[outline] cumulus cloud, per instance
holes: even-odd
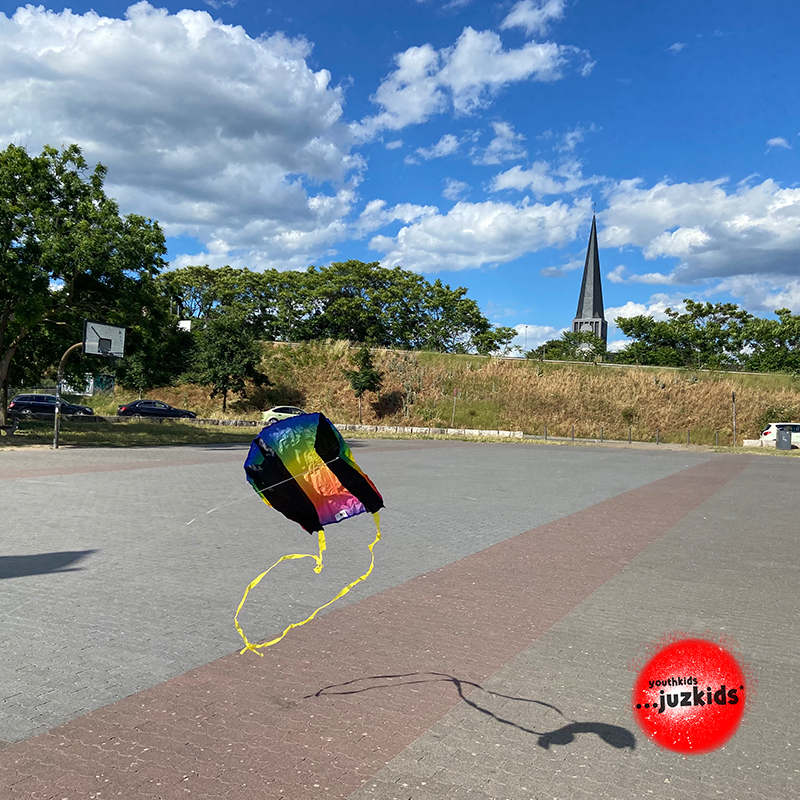
[[[425,160],[429,160],[447,156],[457,152],[461,144],[459,138],[452,134],[444,134],[437,143],[428,148],[417,148],[416,153]]]
[[[767,145],[768,149],[778,147],[787,149],[791,149],[791,147],[786,139],[782,137],[775,137],[767,140]]]
[[[660,293],[652,295],[646,303],[640,303],[629,301],[622,306],[605,308],[605,317],[610,323],[617,318],[628,318],[638,316],[649,316],[662,321],[667,319],[666,310],[670,309],[682,314],[685,310],[684,297]]]
[[[665,278],[664,283],[689,283],[744,274],[796,276],[800,270],[800,188],[783,188],[773,180],[766,180],[757,185],[740,184],[733,190],[727,190],[727,180],[719,180],[674,184],[663,181],[649,188],[639,180],[623,181],[606,187],[608,207],[601,215],[604,226],[599,235],[601,247],[620,247],[632,245],[640,248],[647,259],[667,257],[679,259],[679,265]],[[633,276],[627,275],[626,280],[636,280]]]
[[[386,143],[384,147],[388,150],[392,150],[402,148],[403,144],[403,140],[394,140]]]
[[[487,202],[479,203],[459,202],[446,214],[432,214],[400,229],[396,236],[375,236],[370,243],[370,248],[384,253],[383,264],[392,267],[398,265],[417,271],[459,270],[506,263],[538,249],[561,246],[573,240],[590,215],[589,203],[582,200],[571,205],[561,202],[532,204],[526,199],[518,204]]]
[[[675,42],[668,49],[669,53],[670,52],[678,53],[688,46],[685,42]]]
[[[508,29],[518,27],[523,28],[527,36],[533,36],[546,33],[551,21],[562,19],[564,12],[565,0],[519,0],[500,24],[501,29]]]
[[[327,70],[312,71],[307,62],[310,44],[278,34],[252,39],[241,27],[223,24],[202,11],[182,10],[175,15],[142,2],[130,7],[122,19],[64,11],[59,13],[28,5],[9,18],[0,13],[0,102],[4,110],[0,127],[1,138],[38,149],[44,144],[80,143],[88,160],[109,166],[108,191],[119,200],[123,211],[136,211],[160,220],[169,235],[190,235],[208,244],[208,256],[228,254],[232,260],[252,250],[254,266],[301,266],[341,237],[344,221],[355,200],[354,187],[363,162],[353,153],[349,128],[341,122],[343,98]],[[331,193],[320,192],[319,186],[329,181],[334,187]]]
[[[545,161],[535,161],[528,169],[517,165],[491,179],[490,191],[499,191],[509,189],[520,191],[530,191],[538,197],[575,192],[586,186],[602,182],[604,179],[597,176],[583,177],[581,162],[575,159],[568,159],[556,167]]]
[[[504,161],[520,159],[527,157],[527,152],[522,144],[525,139],[523,135],[515,132],[511,124],[504,122],[493,122],[492,126],[494,131],[494,137],[482,153],[474,155],[473,163],[489,165],[499,164]]]
[[[537,348],[546,342],[559,337],[566,328],[561,329],[550,326],[537,325],[531,324],[518,324],[513,326],[517,332],[517,334],[510,344],[513,347],[518,347],[524,352]]]
[[[465,182],[454,179],[447,178],[445,188],[442,192],[443,197],[452,201],[457,201],[469,190],[470,186]]]
[[[763,276],[741,275],[722,280],[710,290],[708,294],[728,293],[738,300],[742,306],[755,313],[763,312],[771,313],[780,308],[789,308],[795,313],[800,312],[800,278],[787,279],[776,276]]]
[[[382,129],[399,130],[409,125],[423,122],[433,115],[452,108],[458,113],[468,114],[486,106],[496,94],[509,84],[526,80],[553,81],[561,78],[568,63],[576,59],[586,61],[586,54],[574,47],[548,43],[529,42],[517,49],[505,49],[498,34],[493,31],[478,31],[466,26],[454,45],[438,50],[429,44],[409,48],[395,56],[396,69],[381,83],[371,100],[382,109],[378,114],[365,119],[353,129],[361,138],[369,138]]]
[[[401,221],[406,224],[411,223],[421,218],[438,214],[438,208],[434,206],[422,206],[408,203],[398,204],[388,209],[385,200],[376,199],[368,202],[365,208],[360,215],[354,226],[356,235],[361,237],[395,221]]]

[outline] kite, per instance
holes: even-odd
[[[247,479],[264,502],[318,537],[318,555],[296,553],[283,556],[247,586],[234,618],[236,628],[246,644],[241,653],[250,650],[261,656],[259,649],[277,643],[293,628],[304,625],[370,575],[374,565],[373,547],[381,540],[379,510],[384,506],[382,497],[368,476],[358,467],[347,444],[332,423],[321,412],[295,416],[265,427],[251,445],[244,467]],[[322,555],[326,548],[324,526],[345,520],[368,511],[374,516],[377,536],[369,546],[371,561],[367,572],[347,585],[330,601],[316,610],[304,621],[290,624],[280,636],[260,644],[251,644],[239,624],[238,617],[250,590],[255,588],[268,572],[284,560],[311,558],[317,563],[313,570],[318,574],[323,568]]]

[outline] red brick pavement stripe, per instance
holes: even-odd
[[[381,680],[382,689],[351,694],[316,694],[328,686],[356,681],[351,688],[365,688],[369,676],[437,672],[478,683],[489,677],[648,546],[748,466],[747,458],[719,457],[535,529],[327,615],[294,632],[260,659],[250,654],[225,657],[0,752],[0,787],[7,786],[5,798],[59,798],[118,797],[274,799],[345,798],[435,723],[460,700],[453,683],[420,675],[420,684]]]

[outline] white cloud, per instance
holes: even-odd
[[[601,247],[620,247],[631,245],[641,248],[646,259],[668,257],[680,259],[679,265],[663,282],[688,283],[743,274],[755,274],[796,276],[800,270],[800,188],[782,188],[773,179],[754,186],[741,184],[732,191],[726,191],[726,179],[693,183],[672,184],[664,181],[647,188],[641,180],[622,181],[607,188],[608,209],[600,215],[604,226],[599,234]],[[636,280],[630,274],[626,280]]]
[[[385,144],[385,148],[388,150],[392,150],[402,148],[403,144],[403,140],[393,140]]]
[[[535,161],[527,170],[518,165],[495,176],[490,185],[490,191],[498,191],[509,189],[520,191],[530,190],[538,197],[575,192],[585,186],[600,183],[603,179],[597,176],[583,177],[581,162],[575,159],[568,159],[555,168],[547,161]]]
[[[725,279],[709,290],[708,294],[728,293],[739,300],[741,305],[750,311],[756,313],[771,313],[780,308],[789,308],[795,313],[800,312],[800,278],[787,279],[777,276],[763,276],[741,275]]]
[[[484,107],[508,84],[525,80],[552,81],[560,79],[569,60],[580,58],[586,59],[586,54],[574,47],[548,43],[527,42],[522,48],[506,50],[498,34],[492,31],[478,31],[466,26],[454,45],[438,50],[429,44],[412,47],[395,56],[396,69],[382,81],[372,99],[382,109],[377,115],[367,118],[353,128],[360,138],[369,138],[382,129],[399,130],[411,124],[423,122],[433,115],[453,107],[458,113],[467,114]]]
[[[688,46],[683,42],[675,42],[667,49],[671,52],[677,53],[681,51]]]
[[[492,125],[495,136],[484,151],[473,159],[473,163],[489,165],[499,164],[504,161],[521,159],[527,157],[527,152],[522,144],[525,139],[523,135],[515,132],[511,124],[504,122],[494,122]]]
[[[661,285],[675,283],[674,276],[656,272],[642,274],[630,273],[624,265],[619,265],[612,270],[607,274],[607,278],[613,283],[621,284],[628,283],[659,284]]]
[[[619,307],[610,307],[605,309],[605,317],[611,325],[618,317],[627,318],[638,316],[649,316],[662,321],[668,319],[665,311],[669,308],[679,313],[683,313],[685,309],[683,297],[676,295],[669,295],[661,293],[651,296],[647,303],[638,303],[630,301]]]
[[[539,34],[544,34],[547,30],[551,21],[562,19],[566,0],[519,0],[500,24],[500,28],[505,30],[510,28],[519,27],[523,28],[527,36],[533,36]]]
[[[518,204],[487,202],[479,203],[459,202],[446,214],[433,214],[401,229],[395,237],[377,236],[370,241],[370,248],[384,253],[383,264],[392,267],[398,265],[417,271],[432,272],[443,270],[458,270],[495,265],[512,261],[528,253],[547,247],[561,246],[573,240],[590,215],[588,202],[540,204],[532,204],[526,199]]]
[[[461,143],[459,139],[452,134],[444,134],[437,143],[428,148],[417,148],[416,152],[422,159],[429,160],[447,156],[457,152]]]
[[[408,224],[422,218],[438,214],[438,208],[434,206],[423,206],[406,203],[387,208],[385,200],[371,200],[360,215],[354,226],[355,232],[358,237],[362,237],[390,223],[398,220]]]
[[[442,192],[443,197],[452,201],[456,201],[460,199],[470,187],[467,183],[455,179],[447,178],[445,188]]]
[[[524,352],[537,348],[546,342],[556,338],[560,338],[563,331],[568,329],[561,329],[550,326],[527,324],[518,324],[512,327],[516,328],[517,334],[511,343],[511,347],[518,347]]]
[[[768,150],[775,147],[779,147],[787,149],[791,149],[791,147],[786,139],[782,137],[775,137],[768,140],[766,144],[767,144]]]
[[[541,269],[540,274],[545,277],[561,277],[568,273],[584,267],[584,259],[573,259],[565,264],[558,266],[552,266]]]
[[[141,1],[129,8],[122,19],[65,11],[57,13],[29,5],[18,9],[10,19],[0,13],[0,52],[4,53],[0,79],[0,137],[38,149],[44,144],[79,143],[90,162],[102,161],[109,169],[107,188],[125,211],[135,211],[160,220],[169,235],[189,235],[209,244],[209,254],[228,253],[233,258],[252,250],[254,265],[301,266],[340,238],[355,197],[353,175],[364,166],[360,158],[351,154],[351,133],[341,122],[343,97],[326,70],[312,71],[307,62],[310,44],[278,34],[253,39],[241,27],[223,24],[202,11],[183,10],[174,15]],[[332,193],[310,193],[308,186],[331,181],[337,186]]]
[[[573,153],[577,145],[584,141],[586,132],[595,132],[597,129],[593,122],[588,126],[577,125],[573,130],[569,131],[565,134],[561,143],[556,148],[559,152]]]

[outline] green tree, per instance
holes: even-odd
[[[617,355],[617,360],[626,363],[638,363],[662,366],[680,366],[711,369],[734,368],[742,362],[742,351],[745,341],[745,327],[754,319],[752,315],[732,303],[702,303],[687,298],[684,302],[686,311],[682,313],[669,309],[665,310],[666,320],[657,321],[647,315],[614,320],[622,332],[634,341]]]
[[[744,364],[747,370],[770,372],[776,371],[800,374],[800,315],[793,315],[789,309],[783,308],[776,311],[777,320],[753,318],[745,324],[743,335],[745,346]]]
[[[59,359],[61,348],[80,340],[82,317],[92,317],[113,324],[126,325],[152,295],[154,278],[165,265],[166,248],[163,233],[157,223],[137,215],[120,216],[116,202],[106,196],[102,187],[107,171],[100,163],[90,172],[78,146],[72,145],[59,151],[47,146],[39,156],[32,156],[23,148],[12,145],[0,153],[0,388],[6,401],[9,375],[16,358],[28,359],[27,346],[32,357],[24,369],[15,369],[13,374],[29,379]],[[0,405],[0,418],[5,422],[6,404]]]
[[[375,369],[370,348],[365,344],[358,351],[352,360],[352,364],[358,368],[354,370],[343,370],[359,402],[359,424],[362,420],[362,396],[367,392],[378,392],[382,385],[383,373]]]
[[[431,349],[446,352],[465,352],[492,353],[507,347],[517,333],[511,328],[494,328],[461,286],[455,290],[437,280],[433,285],[416,273],[399,268],[387,269],[378,264],[350,260],[321,267],[313,266],[302,272],[268,270],[261,274],[227,267],[212,270],[207,266],[195,266],[173,271],[161,277],[167,292],[184,315],[201,318],[233,309],[244,313],[248,323],[264,339],[294,341],[333,339],[372,343],[377,346],[404,349]]]
[[[539,347],[526,353],[527,358],[574,361],[593,361],[606,355],[607,347],[603,339],[588,331],[563,331],[561,338],[548,341]]]
[[[210,397],[215,397],[221,394],[223,399],[223,412],[227,410],[227,399],[230,392],[245,396],[248,379],[258,386],[269,385],[269,379],[258,369],[262,358],[262,350],[254,332],[247,326],[244,314],[231,311],[209,318],[195,335],[195,359],[192,377],[200,384],[211,388]]]

